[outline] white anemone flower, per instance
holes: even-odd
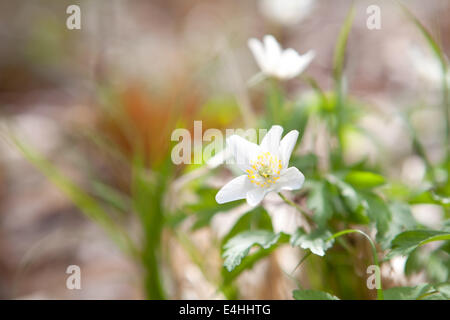
[[[413,46],[408,52],[414,68],[421,79],[428,81],[432,85],[437,86],[441,86],[442,76],[442,68],[438,59],[434,57],[427,55],[417,47]],[[448,71],[446,75],[446,79],[447,83],[450,83],[450,71]]]
[[[315,4],[315,0],[259,0],[259,8],[264,16],[273,21],[281,24],[286,26],[293,25],[302,21],[306,17],[310,14]]]
[[[264,76],[277,78],[283,80],[291,79],[299,75],[306,69],[316,55],[312,49],[303,55],[301,55],[293,49],[290,48],[283,50],[275,38],[271,35],[265,35],[262,42],[254,38],[249,39],[248,45],[254,56],[256,61]]]
[[[246,199],[248,204],[252,206],[256,206],[262,201],[266,194],[273,191],[278,192],[284,190],[296,190],[301,188],[305,179],[304,175],[295,167],[288,167],[290,158],[299,134],[297,130],[292,130],[281,140],[283,130],[282,126],[274,125],[264,137],[260,145],[255,144],[237,135],[233,135],[227,139],[227,147],[233,156],[236,164],[245,174],[239,176],[233,179],[220,189],[216,196],[216,201],[220,204],[242,199]]]

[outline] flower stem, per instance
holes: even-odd
[[[442,91],[443,93],[443,103],[442,101],[444,111],[445,123],[445,131],[446,135],[445,138],[446,162],[450,161],[450,112],[449,89],[449,85],[447,79],[448,68],[445,64],[445,66],[443,69]]]
[[[298,205],[292,201],[288,199],[280,192],[278,192],[278,194],[284,202],[297,209],[297,211],[301,213],[305,218],[309,224],[314,224],[314,222],[310,216]]]
[[[353,233],[357,233],[361,234],[365,237],[367,238],[370,243],[372,248],[373,258],[375,264],[378,268],[378,270],[380,270],[380,266],[378,260],[377,252],[376,247],[373,241],[367,234],[360,230],[356,229],[347,229],[333,234],[327,241],[334,239],[346,234]],[[377,288],[377,299],[380,300],[384,300],[384,298],[382,286],[380,276],[377,272],[377,281],[380,285],[380,288]]]

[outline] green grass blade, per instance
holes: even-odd
[[[346,48],[350,31],[351,29],[355,13],[355,9],[352,5],[340,30],[335,48],[333,62],[333,75],[336,82],[341,80],[344,67],[345,59]]]
[[[446,156],[446,161],[450,161],[450,106],[449,83],[447,83],[448,66],[448,62],[446,57],[443,51],[429,31],[418,19],[411,11],[402,4],[400,4],[401,7],[410,20],[413,22],[423,35],[434,54],[439,61],[442,73],[442,105],[444,113],[445,121],[446,138],[445,142]]]
[[[103,228],[106,232],[116,243],[121,249],[135,257],[137,254],[136,248],[124,230],[117,225],[94,198],[92,197],[62,173],[52,164],[40,154],[14,136],[11,137],[14,144],[27,160],[31,163],[61,190],[85,215]]]
[[[342,128],[342,112],[345,94],[344,90],[343,81],[343,74],[345,59],[346,48],[350,31],[352,26],[355,13],[354,5],[352,5],[348,13],[343,25],[340,30],[335,48],[334,54],[333,65],[333,73],[335,85],[336,105],[335,109],[336,111],[336,135],[338,139],[338,148],[337,152],[340,160],[342,157],[342,147],[343,143]]]

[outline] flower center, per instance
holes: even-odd
[[[279,175],[282,168],[281,160],[279,160],[277,156],[273,155],[269,152],[264,153],[259,155],[256,161],[250,161],[251,169],[246,170],[250,182],[255,184],[261,187],[268,187],[279,179]]]

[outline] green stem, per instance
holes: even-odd
[[[336,89],[336,133],[338,145],[337,150],[339,156],[342,157],[343,146],[342,125],[342,116],[343,102],[344,92],[343,94],[342,78],[336,80],[336,85],[335,83]]]
[[[447,66],[443,68],[443,76],[442,83],[443,89],[442,87],[443,93],[443,104],[445,120],[446,140],[445,139],[446,147],[446,162],[450,162],[450,105],[448,88],[449,86],[447,79],[448,68]]]
[[[300,261],[295,267],[292,271],[291,274],[293,274],[302,263],[313,253],[310,251],[308,251],[302,258]]]
[[[276,78],[271,78],[269,82],[269,98],[268,105],[272,123],[270,124],[280,124],[280,116],[283,112],[284,102],[282,90],[279,80],[275,79]]]
[[[312,218],[298,205],[292,201],[288,199],[282,194],[279,191],[278,194],[284,202],[297,209],[297,211],[303,215],[308,222],[308,223],[313,224],[314,224],[314,222]]]
[[[378,268],[378,270],[380,270],[380,266],[378,260],[376,247],[373,241],[367,234],[360,230],[356,229],[347,229],[342,231],[341,231],[334,234],[329,238],[326,240],[328,241],[350,233],[358,233],[364,235],[370,243],[372,248],[373,258],[375,264]],[[384,300],[383,290],[382,289],[381,279],[379,279],[380,276],[377,272],[377,281],[380,285],[380,288],[377,288],[377,296],[378,300]]]
[[[433,291],[431,292],[430,292],[423,294],[416,299],[417,300],[421,300],[426,297],[431,296],[431,295],[441,293],[438,291]]]

